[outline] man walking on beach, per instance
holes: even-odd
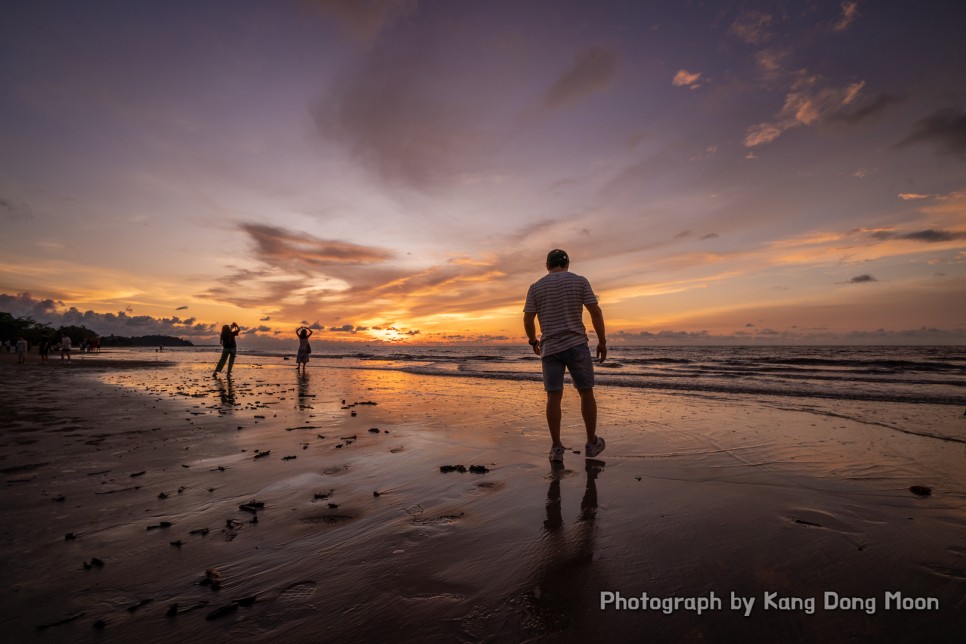
[[[581,411],[586,431],[585,456],[593,458],[605,449],[604,439],[596,435],[597,406],[594,394],[594,371],[585,327],[582,319],[583,307],[587,308],[598,339],[597,356],[600,362],[605,361],[607,353],[604,320],[598,301],[587,279],[569,272],[570,258],[564,250],[554,249],[547,255],[546,266],[548,274],[529,287],[524,310],[524,328],[535,354],[541,356],[544,387],[547,393],[546,416],[552,442],[549,458],[554,462],[562,462],[565,450],[560,439],[564,370],[568,370],[581,398]],[[536,338],[535,318],[540,320],[541,339]]]

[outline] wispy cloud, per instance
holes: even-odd
[[[859,9],[859,3],[853,0],[847,0],[841,3],[841,13],[838,19],[832,26],[833,31],[840,32],[846,31],[853,22],[860,16]]]
[[[11,199],[0,197],[0,221],[4,221],[27,220],[33,217],[32,209],[28,203]]]
[[[869,274],[864,274],[853,277],[849,281],[849,283],[854,284],[877,282],[878,280],[873,276]]]
[[[903,102],[904,98],[883,93],[864,101],[857,101],[858,105],[852,110],[841,109],[829,115],[829,121],[838,121],[848,125],[853,125],[863,122],[880,115],[890,107]]]
[[[586,96],[609,88],[616,74],[620,57],[616,50],[601,46],[593,46],[577,52],[571,65],[546,91],[541,101],[541,110],[552,111],[572,103]]]
[[[904,233],[900,233],[893,231],[875,231],[871,236],[876,239],[883,240],[896,239],[923,242],[926,243],[939,243],[962,240],[966,239],[966,231],[954,231],[928,229]]]
[[[608,289],[608,297],[630,298],[699,289],[713,283],[726,285],[756,274],[770,273],[788,267],[835,267],[861,264],[896,257],[920,254],[931,246],[956,249],[966,237],[966,231],[934,230],[899,231],[888,229],[856,229],[847,231],[818,230],[739,249],[695,252],[683,252],[673,249],[668,253],[656,248],[648,254],[646,269],[653,279],[647,282],[641,278],[641,267],[634,266],[626,284],[618,275],[608,275],[611,285]],[[693,237],[688,230],[674,236],[677,242]],[[678,278],[684,271],[693,276],[684,279]],[[713,234],[701,238],[716,239]]]
[[[698,88],[701,86],[699,82],[702,75],[701,73],[693,73],[681,68],[675,75],[672,81],[672,84],[677,87],[687,87],[693,90]]]
[[[864,82],[858,82],[842,87],[823,85],[820,77],[812,74],[802,74],[787,94],[782,108],[773,121],[764,122],[748,128],[744,142],[746,147],[755,147],[773,142],[787,130],[794,128],[813,125],[836,110],[855,101],[864,86]]]
[[[784,67],[788,58],[792,55],[788,49],[782,48],[770,47],[758,51],[755,55],[755,61],[763,79],[768,82],[773,82],[781,78],[784,74]]]
[[[394,255],[391,251],[337,240],[320,239],[305,233],[300,233],[264,224],[244,223],[240,227],[255,243],[255,252],[259,258],[272,264],[310,268],[316,268],[338,264],[370,264],[390,260]]]
[[[714,145],[710,145],[705,147],[705,149],[698,153],[688,158],[688,160],[692,162],[707,159],[713,156],[718,151],[718,147]]]
[[[758,10],[748,10],[741,13],[731,24],[729,28],[729,33],[747,44],[754,45],[763,43],[771,38],[774,19],[772,15]]]

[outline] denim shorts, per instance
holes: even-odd
[[[541,358],[544,385],[547,392],[563,391],[564,387],[564,369],[569,370],[574,385],[578,390],[594,388],[594,375],[593,364],[588,344],[583,344]]]

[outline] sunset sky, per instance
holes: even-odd
[[[600,298],[612,343],[759,342],[965,343],[966,334],[966,3],[957,1],[713,2],[498,2],[295,0],[288,2],[6,2],[0,37],[0,311],[122,335],[169,333],[202,342],[232,319],[246,328],[246,346],[270,345],[275,335],[291,345],[295,326],[314,325],[317,340],[525,342],[521,321],[526,288],[541,276],[547,251],[564,247]]]

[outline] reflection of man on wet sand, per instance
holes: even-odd
[[[561,505],[561,478],[566,474],[562,464],[552,463],[551,480],[547,495],[542,554],[535,567],[535,574],[523,599],[528,611],[527,629],[542,635],[571,628],[581,621],[586,613],[597,610],[597,595],[602,584],[588,582],[593,576],[592,564],[595,551],[597,500],[596,478],[604,463],[590,458],[586,462],[586,485],[580,508],[580,514],[572,531],[568,534],[564,527]]]

